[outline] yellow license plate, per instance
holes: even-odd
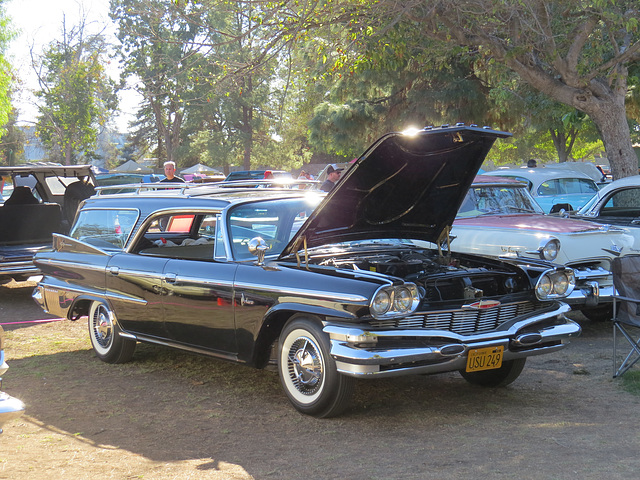
[[[500,368],[502,364],[504,346],[496,346],[492,347],[482,348],[469,350],[467,363],[466,372],[473,372],[494,369]]]

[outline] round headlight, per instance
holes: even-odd
[[[550,277],[546,274],[543,274],[537,283],[536,288],[536,293],[539,299],[546,298],[551,292],[553,288],[553,283]]]
[[[409,289],[405,287],[400,288],[396,289],[394,299],[394,305],[395,309],[399,312],[406,312],[411,310],[413,303],[413,297],[412,293]]]
[[[554,284],[553,288],[555,293],[561,295],[565,295],[569,287],[570,282],[566,275],[562,273],[558,273],[554,278]]]
[[[541,254],[544,260],[552,261],[556,259],[558,255],[560,248],[560,242],[556,239],[554,239],[549,241],[542,247]]]
[[[383,315],[388,312],[391,306],[391,298],[389,292],[385,290],[379,290],[376,294],[371,303],[371,311],[374,316]]]

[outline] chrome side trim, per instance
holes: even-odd
[[[39,259],[38,261],[43,264],[67,268],[79,268],[84,270],[104,272],[104,266],[89,264],[91,263],[85,263],[66,261],[60,261],[49,259]]]
[[[179,343],[153,337],[131,333],[120,330],[119,335],[125,338],[141,342],[154,344],[178,349],[208,356],[216,357],[236,362],[240,361],[236,354],[229,354],[206,349],[185,344]]]
[[[264,291],[296,296],[313,297],[331,301],[360,303],[365,302],[369,303],[369,298],[359,295],[351,295],[341,294],[334,292],[300,289],[276,287],[270,287],[263,284],[240,283],[236,283],[234,287],[238,290],[246,289],[251,290],[257,289]]]

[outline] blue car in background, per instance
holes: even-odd
[[[577,210],[589,201],[598,191],[598,185],[592,177],[580,171],[563,168],[542,167],[534,168],[520,168],[500,169],[484,173],[484,175],[501,176],[516,179],[526,183],[531,194],[545,213],[553,213],[563,209],[567,211]]]

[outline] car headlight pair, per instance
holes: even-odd
[[[538,299],[543,300],[557,298],[563,298],[571,294],[575,287],[575,276],[572,269],[565,268],[563,269],[551,269],[544,272],[543,273],[538,280],[535,288]]]
[[[393,316],[404,315],[412,312],[418,307],[420,300],[417,286],[411,282],[396,286],[385,286],[378,289],[370,302],[370,311],[375,318],[381,318]]]

